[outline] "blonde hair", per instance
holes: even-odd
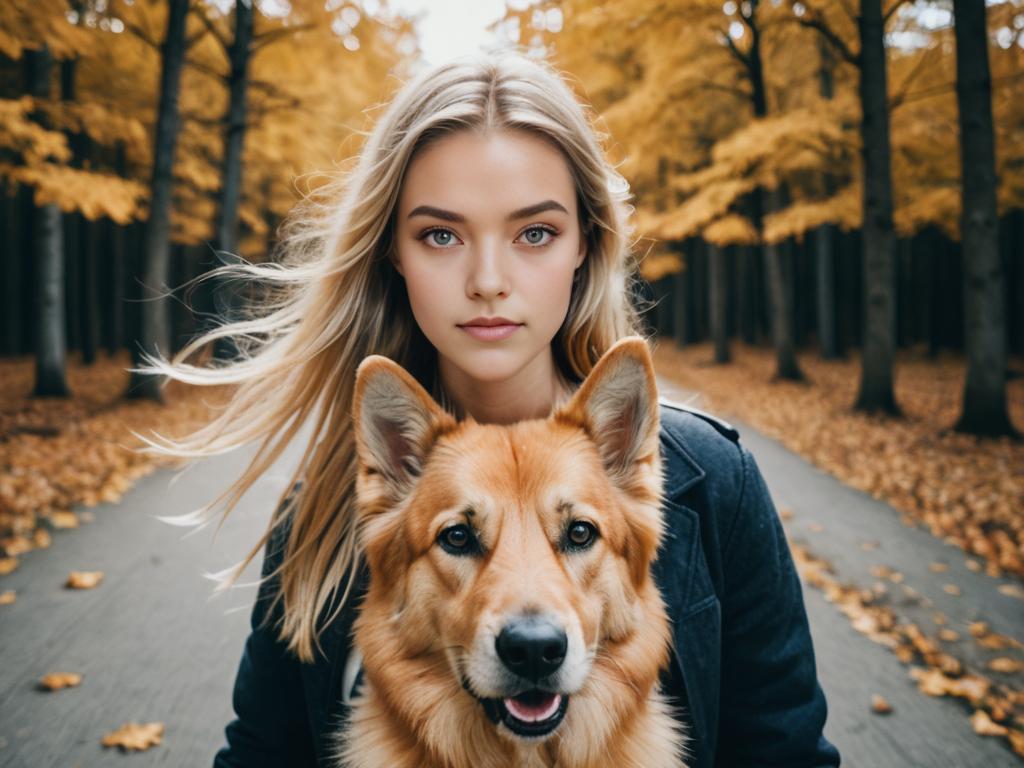
[[[182,525],[206,525],[214,505],[227,497],[221,524],[245,492],[279,456],[301,427],[312,419],[312,435],[267,530],[242,562],[219,575],[218,591],[229,588],[287,518],[292,518],[281,566],[265,578],[281,577],[272,607],[284,599],[278,637],[303,661],[311,662],[322,630],[336,617],[357,579],[361,554],[355,522],[356,453],[351,418],[355,370],[367,354],[383,354],[404,366],[443,404],[448,402],[437,375],[436,352],[414,322],[403,281],[390,260],[400,184],[412,157],[429,142],[454,131],[518,129],[546,138],[563,152],[576,186],[581,226],[587,249],[564,323],[551,343],[560,375],[578,384],[616,339],[642,331],[633,301],[635,273],[628,184],[607,161],[600,144],[607,136],[598,131],[569,86],[550,65],[514,52],[476,55],[440,65],[416,75],[397,93],[367,136],[355,166],[298,205],[282,229],[276,262],[227,264],[203,277],[241,279],[262,289],[247,309],[248,317],[201,334],[168,361],[149,355],[140,370],[197,386],[237,385],[221,412],[196,432],[174,439],[156,434],[143,450],[192,459],[220,454],[259,440],[259,449],[242,475],[208,506],[173,521]],[[237,358],[205,368],[184,361],[221,337],[236,341]],[[334,599],[334,611],[320,625],[317,618]]]

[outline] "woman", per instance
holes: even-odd
[[[188,456],[210,455],[259,439],[262,449],[233,488],[226,513],[309,419],[314,430],[291,485],[263,537],[224,585],[265,548],[262,583],[233,695],[238,718],[226,727],[228,745],[217,754],[214,766],[310,765],[326,758],[327,735],[342,722],[349,697],[358,693],[358,661],[349,652],[349,636],[359,597],[360,553],[353,517],[355,452],[350,415],[356,366],[368,354],[382,354],[402,364],[453,414],[495,424],[546,416],[573,391],[612,342],[641,330],[631,299],[635,270],[628,226],[628,185],[607,163],[588,116],[556,71],[517,54],[498,54],[441,65],[416,77],[396,96],[369,136],[355,168],[318,203],[310,203],[288,225],[281,263],[224,267],[273,287],[265,303],[255,305],[254,318],[208,333],[169,362],[152,360],[153,370],[190,383],[239,385],[232,400],[213,422],[183,440],[156,439],[152,449]],[[735,765],[838,766],[839,753],[821,734],[826,714],[799,584],[775,510],[754,460],[727,424],[671,405],[662,409],[662,443],[667,461],[666,512],[672,534],[654,569],[674,626],[675,654],[662,682],[690,730],[690,766]],[[203,369],[182,361],[221,335],[238,338],[242,356],[227,368]]]

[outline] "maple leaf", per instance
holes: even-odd
[[[102,745],[105,747],[118,746],[123,752],[132,750],[143,751],[161,743],[165,727],[161,722],[143,723],[127,722],[116,730],[105,735],[102,740]]]
[[[102,580],[104,573],[101,571],[70,571],[66,583],[65,588],[80,589],[90,589],[96,587]]]
[[[75,687],[80,685],[82,678],[81,674],[69,672],[56,672],[44,675],[39,682],[40,687],[45,690],[54,691],[69,687]]]
[[[970,719],[973,730],[979,735],[990,736],[1003,736],[1007,735],[1008,731],[1006,727],[992,721],[989,715],[983,710],[976,710]]]
[[[871,706],[872,711],[878,714],[890,714],[893,710],[893,708],[885,698],[878,694],[874,694],[872,697]]]

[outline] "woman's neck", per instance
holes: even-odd
[[[552,354],[540,356],[511,378],[501,381],[482,381],[471,378],[443,358],[437,361],[443,390],[453,402],[460,418],[470,415],[478,423],[508,424],[523,420],[548,417],[553,409],[571,396],[573,389],[559,374]]]

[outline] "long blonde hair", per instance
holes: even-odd
[[[266,578],[281,577],[275,600],[284,599],[279,636],[302,661],[311,662],[323,628],[334,619],[355,583],[361,559],[354,510],[356,456],[351,417],[355,370],[367,354],[382,354],[401,364],[444,404],[434,350],[413,320],[404,283],[390,260],[399,188],[411,159],[426,143],[457,130],[519,129],[546,138],[562,151],[575,182],[586,255],[574,285],[566,318],[551,344],[559,372],[566,381],[580,383],[604,352],[620,337],[642,332],[633,300],[636,266],[633,248],[628,185],[606,158],[600,143],[607,138],[555,68],[516,52],[477,55],[437,66],[410,79],[391,101],[368,135],[355,165],[297,206],[282,229],[277,260],[262,264],[234,263],[207,273],[206,279],[241,279],[259,289],[243,320],[228,323],[198,336],[169,361],[149,355],[140,370],[198,386],[237,385],[223,409],[202,428],[178,439],[154,433],[143,450],[192,459],[217,455],[259,440],[259,449],[242,475],[209,505],[175,521],[187,525],[205,525],[213,515],[211,508],[226,498],[221,524],[243,495],[312,417],[312,435],[267,530],[242,562],[221,574],[217,592],[230,587],[289,515],[292,519],[281,566]],[[234,339],[239,353],[234,360],[205,367],[184,361],[220,338]],[[317,617],[334,601],[334,610],[321,625]]]

